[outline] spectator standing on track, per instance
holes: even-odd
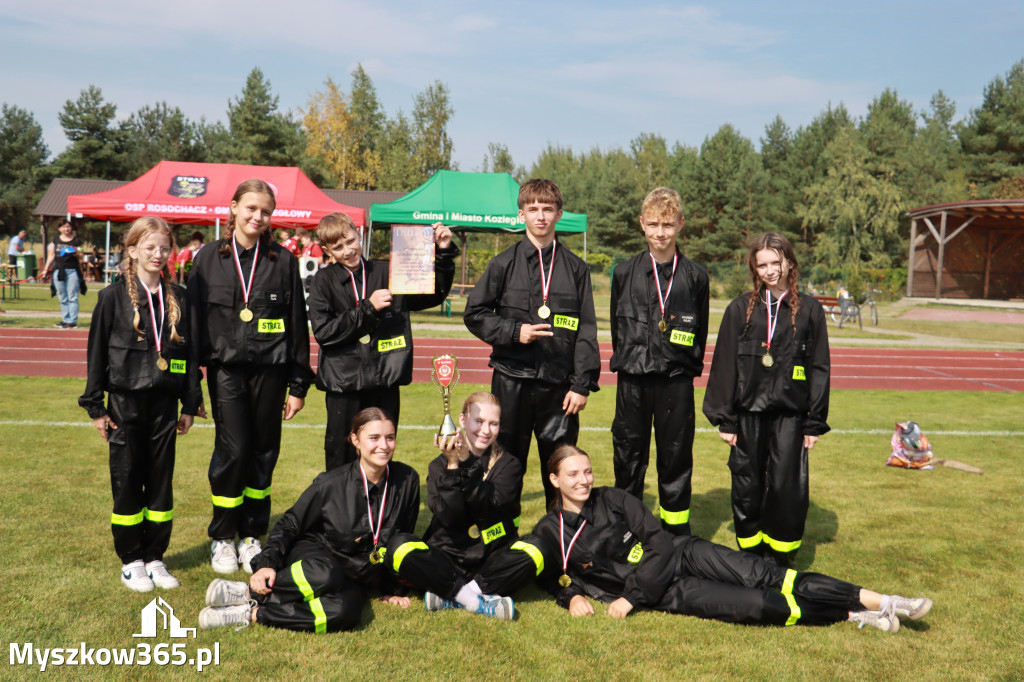
[[[747,261],[754,289],[733,300],[726,309],[718,335],[702,411],[730,447],[729,468],[732,475],[732,502],[737,542],[741,549],[766,557],[785,567],[791,567],[801,543],[809,504],[808,452],[829,428],[827,422],[829,398],[830,362],[827,329],[823,308],[817,300],[798,291],[799,269],[791,242],[780,233],[767,233],[753,241]]]
[[[618,374],[615,416],[612,427],[615,485],[641,500],[650,452],[652,419],[654,428],[657,461],[659,514],[664,529],[679,535],[689,534],[689,526],[695,419],[693,380],[701,375],[708,328],[709,282],[706,270],[680,253],[676,244],[684,222],[680,194],[662,186],[650,192],[643,203],[639,221],[649,249],[614,268],[610,304],[613,353],[609,367]]]
[[[519,217],[525,221],[526,237],[491,260],[468,299],[463,319],[469,331],[492,347],[490,365],[493,369],[491,391],[503,406],[499,439],[511,455],[519,459],[525,473],[532,432],[536,434],[543,483],[548,503],[556,495],[546,476],[546,462],[557,445],[564,443],[576,444],[579,431],[579,412],[585,408],[590,392],[598,390],[600,360],[590,273],[587,264],[556,239],[555,227],[562,215],[562,193],[552,180],[533,179],[523,185],[518,196]]]

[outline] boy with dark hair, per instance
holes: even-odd
[[[557,185],[548,179],[533,179],[523,185],[518,196],[519,215],[526,225],[526,238],[492,259],[468,299],[463,320],[469,330],[492,347],[490,365],[493,369],[491,391],[501,402],[502,418],[498,440],[509,453],[519,458],[525,472],[532,431],[536,435],[546,499],[551,502],[556,494],[545,473],[547,460],[558,444],[577,442],[579,427],[578,413],[585,408],[589,392],[598,390],[600,359],[596,334],[596,323],[588,265],[555,239],[555,227],[562,214],[562,195]]]
[[[701,375],[708,327],[709,285],[707,271],[678,252],[676,241],[684,222],[680,197],[676,191],[661,186],[649,193],[642,206],[640,222],[649,249],[614,268],[610,306],[613,353],[609,367],[618,374],[615,415],[612,427],[615,485],[641,499],[649,458],[652,419],[656,442],[660,516],[663,528],[677,535],[688,535],[691,490],[692,452],[695,428],[693,379]]]

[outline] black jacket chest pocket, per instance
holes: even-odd
[[[740,340],[737,345],[737,354],[740,356],[750,356],[763,355],[764,351],[761,342],[754,340]]]
[[[604,543],[604,554],[616,560],[623,560],[628,554],[631,548],[637,543],[638,539],[630,530],[624,519],[621,516],[615,515]]]
[[[211,305],[227,307],[229,308],[234,307],[234,293],[232,289],[225,287],[213,287],[208,290],[207,295],[207,302]]]
[[[500,302],[502,317],[523,321],[529,321],[530,317],[529,313],[530,297],[530,293],[528,289],[515,287],[507,287],[502,294]]]
[[[149,346],[145,333],[140,334],[133,329],[126,330],[114,330],[111,334],[108,344],[108,371],[113,384],[120,386],[127,386],[133,389],[147,385],[151,374],[150,364],[146,361],[149,351]]]
[[[794,358],[795,364],[802,364],[810,357],[812,346],[811,340],[807,337],[799,337],[794,344]]]
[[[284,291],[281,289],[269,289],[260,292],[253,298],[253,306],[268,310],[281,309],[286,309],[287,301]]]

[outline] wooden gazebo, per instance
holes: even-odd
[[[1024,199],[1006,200],[978,200],[923,207],[908,212],[911,222],[907,290],[908,296],[943,298],[1024,299],[1024,223]]]

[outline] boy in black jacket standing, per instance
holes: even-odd
[[[705,270],[679,252],[675,243],[684,223],[680,197],[676,191],[662,187],[652,190],[643,202],[640,221],[649,249],[614,268],[610,306],[613,352],[609,367],[618,373],[615,415],[612,428],[614,456],[615,485],[641,499],[650,451],[650,431],[653,418],[657,456],[660,516],[662,527],[676,535],[688,535],[695,422],[693,379],[701,375],[708,328],[709,280]]]
[[[498,441],[522,463],[525,472],[532,431],[536,434],[546,498],[550,503],[555,494],[545,474],[547,461],[557,444],[577,442],[579,427],[578,413],[585,408],[589,392],[598,390],[600,359],[596,335],[596,323],[588,265],[555,239],[555,227],[562,214],[562,195],[557,185],[550,180],[534,179],[523,185],[518,196],[519,215],[526,225],[526,238],[493,258],[469,297],[464,316],[467,329],[492,347],[490,365],[493,369],[491,391],[501,402],[502,418]]]

